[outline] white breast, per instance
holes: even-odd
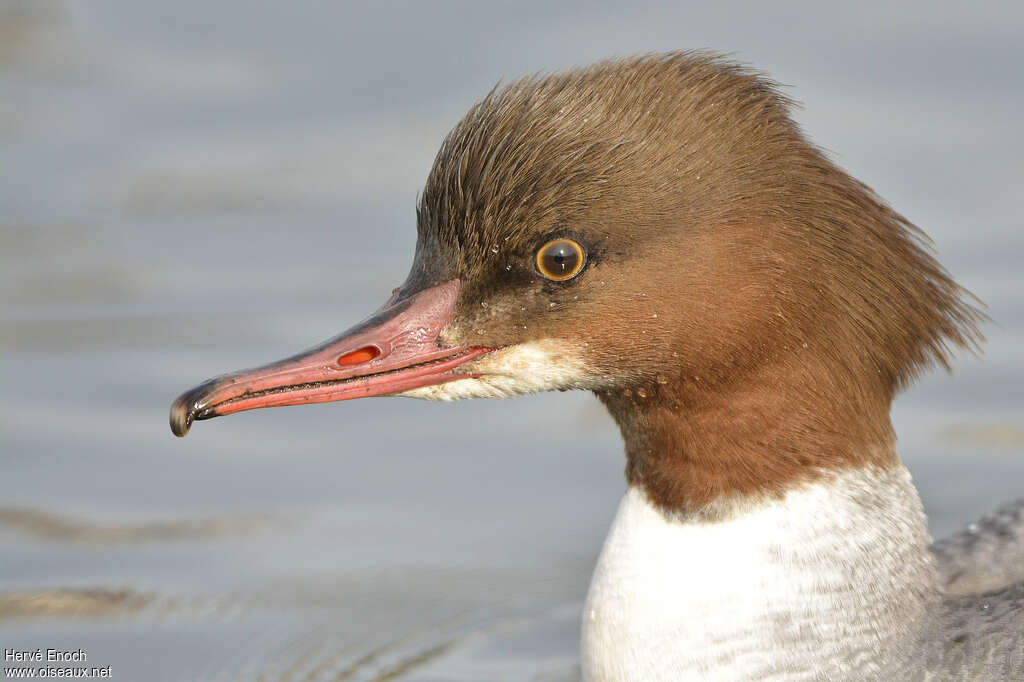
[[[630,488],[623,499],[595,570],[583,618],[582,663],[585,680],[646,682],[687,680],[804,679],[844,679],[871,676],[913,635],[934,595],[934,573],[926,548],[929,543],[920,502],[904,468],[855,470],[789,492],[783,499],[764,503],[720,521],[665,517],[638,488]]]

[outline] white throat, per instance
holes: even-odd
[[[651,505],[642,489],[631,487],[622,500],[593,577],[583,618],[582,667],[587,682],[778,679],[871,679],[896,659],[918,630],[937,594],[924,513],[908,472],[899,466],[850,470],[792,489],[781,499],[761,502],[720,521],[668,515]]]

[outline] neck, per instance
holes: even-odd
[[[700,512],[667,512],[638,485],[631,485],[621,504],[594,574],[584,615],[583,632],[584,679],[615,680],[626,670],[636,680],[689,679],[760,679],[779,676],[821,679],[876,678],[883,662],[897,661],[937,596],[935,573],[927,548],[930,542],[920,501],[904,467],[898,465],[847,467],[792,486],[781,496],[734,505],[731,516],[712,520]]]
[[[882,381],[873,384],[860,369],[845,371],[816,360],[812,350],[801,347],[747,372],[733,370],[724,381],[711,376],[681,376],[675,383],[653,383],[647,387],[599,393],[599,397],[620,426],[626,445],[628,483],[643,489],[653,504],[671,512],[703,513],[713,517],[755,499],[777,499],[796,484],[814,481],[831,471],[874,465],[884,467],[899,464],[892,445],[894,437],[888,414],[893,389]]]

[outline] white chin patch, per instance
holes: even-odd
[[[594,377],[587,371],[576,348],[563,342],[548,339],[521,344],[495,351],[459,368],[461,372],[483,375],[478,377],[469,377],[437,385],[420,387],[393,394],[397,396],[448,401],[469,398],[497,398],[557,390],[586,389],[596,388]]]

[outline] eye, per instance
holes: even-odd
[[[570,239],[560,238],[548,242],[539,249],[536,256],[536,266],[541,275],[551,280],[562,281],[570,279],[578,274],[583,268],[586,262],[586,255],[581,245]]]

